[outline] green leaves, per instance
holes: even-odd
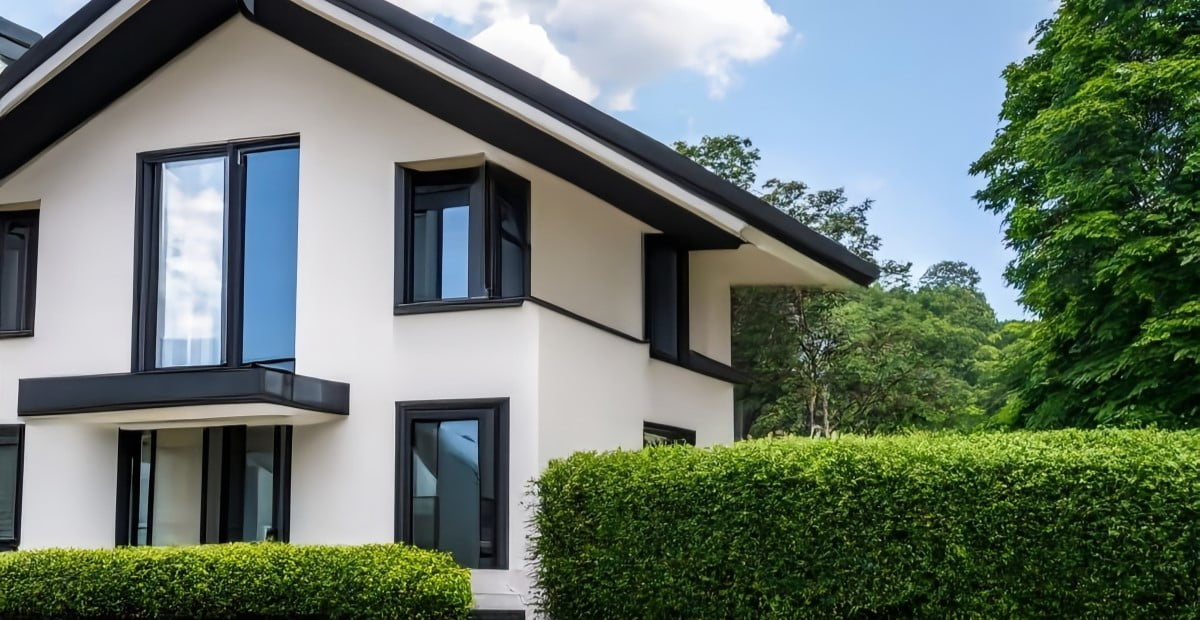
[[[899,617],[946,618],[1190,618],[1200,614],[1200,591],[1194,583],[1200,564],[1200,433],[1155,431],[1058,431],[963,435],[921,434],[875,438],[760,440],[707,450],[670,446],[635,452],[585,453],[552,463],[534,486],[536,497],[532,550],[542,610],[553,618],[756,619]]]
[[[1006,275],[1022,292],[1022,301],[1045,322],[1027,353],[1026,366],[1036,371],[1012,401],[1015,422],[1028,427],[1160,424],[1177,428],[1200,425],[1200,387],[1194,381],[1200,337],[1190,305],[1200,298],[1200,246],[1200,95],[1200,0],[1064,0],[1054,18],[1039,26],[1034,54],[1004,71],[1009,90],[1001,112],[1002,125],[990,149],[970,169],[988,180],[976,197],[984,208],[1005,215],[1007,242],[1018,254]]]
[[[31,618],[89,617],[128,618],[179,617],[202,618],[273,617],[280,618],[301,617],[447,620],[466,617],[472,603],[469,571],[458,567],[448,555],[402,545],[324,546],[295,546],[278,543],[258,543],[166,548],[129,547],[112,550],[41,550],[0,554],[0,616]]]

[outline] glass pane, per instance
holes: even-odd
[[[0,257],[0,331],[15,331],[24,329],[26,280],[28,276],[28,244],[31,230],[27,225],[17,224],[10,224],[2,231],[3,237],[0,241],[0,248],[4,252]]]
[[[679,307],[678,258],[674,249],[652,245],[647,248],[647,286],[649,318],[649,331],[648,338],[654,350],[672,357],[677,357],[679,353],[678,329]]]
[[[295,344],[297,243],[299,168],[299,149],[285,149],[246,154],[244,311],[243,362],[257,362],[275,362],[289,370],[294,369]]]
[[[199,544],[201,512],[202,458],[202,429],[172,429],[158,431],[155,443],[154,478],[153,538],[152,543],[156,546],[167,546]]]
[[[438,508],[437,521],[438,549],[450,552],[461,565],[468,567],[479,567],[480,505],[479,426],[476,420],[442,422],[438,435]]]
[[[224,156],[182,162],[164,163],[161,168],[162,187],[158,297],[157,367],[215,365],[224,362],[222,341],[225,259],[225,240],[226,166]]]
[[[221,484],[222,474],[222,455],[223,429],[219,428],[205,429],[208,434],[207,470],[207,484],[203,491],[205,497],[204,532],[203,543],[216,543],[220,541],[221,512],[223,504],[221,500],[222,496]]]
[[[248,542],[253,541],[260,541],[276,537],[273,528],[274,486],[274,427],[251,427],[246,430],[246,460],[243,505],[244,514],[243,527],[243,540]]]
[[[418,497],[412,499],[412,544],[418,547],[426,549],[437,549],[436,531],[437,497]]]
[[[500,296],[505,297],[519,297],[525,295],[527,231],[526,196],[512,195],[518,189],[497,183],[495,200],[498,206],[500,222]]]
[[[468,297],[470,193],[466,186],[442,190],[417,190],[415,194],[412,224],[412,301],[464,298]]]
[[[414,497],[429,497],[437,495],[438,447],[438,422],[421,422],[413,424],[413,437],[412,466],[413,476],[412,485]]]
[[[14,443],[9,444],[0,444],[0,540],[15,539],[16,507],[16,491],[18,479],[18,446]]]
[[[442,210],[441,285],[441,299],[467,298],[468,292],[469,206],[462,206]]]
[[[153,462],[153,431],[142,432],[139,465],[138,499],[137,514],[137,524],[136,545],[148,545],[149,534],[150,492],[150,481]]]

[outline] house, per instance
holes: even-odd
[[[730,367],[730,286],[764,284],[846,287],[872,282],[877,268],[663,146],[593,108],[383,0],[94,0],[0,73],[0,538],[7,547],[166,545],[274,539],[303,543],[359,543],[401,540],[450,551],[471,569],[479,608],[517,612],[527,603],[525,486],[549,460],[581,450],[639,448],[647,435],[711,446],[734,438],[733,391],[740,374]]]

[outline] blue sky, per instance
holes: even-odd
[[[1000,71],[1029,52],[1027,43],[1037,22],[1053,13],[1055,0],[609,0],[393,0],[553,81],[662,141],[697,140],[704,135],[733,133],[751,138],[763,153],[762,176],[803,180],[814,188],[845,187],[852,199],[873,198],[872,229],[884,239],[883,257],[913,262],[915,275],[938,260],[964,260],[980,270],[984,290],[1001,318],[1022,318],[1015,291],[1005,287],[1001,272],[1011,256],[1003,245],[1000,219],[981,211],[970,197],[982,182],[967,175],[968,166],[989,146],[1004,92]],[[0,14],[44,33],[82,4],[82,0],[0,0]],[[633,14],[641,26],[619,30],[608,25],[631,23]]]

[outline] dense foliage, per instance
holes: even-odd
[[[1005,70],[1007,94],[1000,116],[1002,124],[990,149],[974,165],[971,172],[985,176],[988,184],[977,196],[984,208],[1005,215],[1007,242],[1018,255],[1006,275],[1020,289],[1022,302],[1041,317],[1019,359],[1023,380],[1011,386],[1008,419],[1027,428],[1156,424],[1169,427],[1193,427],[1200,423],[1200,300],[1200,42],[1200,0],[1063,0],[1055,16],[1038,27],[1033,55]]]
[[[753,380],[738,392],[744,434],[759,436],[778,432],[828,435],[835,430],[871,433],[913,428],[977,428],[999,413],[1010,397],[1007,387],[993,382],[1007,377],[1008,358],[999,350],[1017,343],[997,336],[1003,329],[978,287],[980,278],[972,266],[949,260],[934,264],[913,284],[909,264],[883,259],[881,283],[866,290],[830,291],[783,287],[738,289],[734,291],[733,348],[735,365],[747,371]],[[882,240],[870,232],[867,218],[873,202],[851,203],[842,189],[812,191],[803,182],[772,179],[757,186],[758,151],[748,139],[726,136],[704,138],[698,145],[675,144],[680,151],[809,226],[838,241],[865,258],[877,260]]]
[[[709,451],[677,446],[604,454],[582,453],[552,464],[535,486],[537,536],[532,542],[541,607],[554,618],[740,618],[747,619],[931,617],[1030,618],[1193,618],[1200,615],[1200,519],[1200,433],[1112,430],[915,435],[868,438],[755,440]]]
[[[303,546],[267,543],[165,548],[121,548],[113,550],[41,550],[0,554],[0,616],[29,618],[96,617],[121,618],[176,617],[180,618],[293,617],[408,619],[446,620],[467,617],[472,601],[469,571],[459,568],[449,556],[401,545],[370,545],[353,547]]]

